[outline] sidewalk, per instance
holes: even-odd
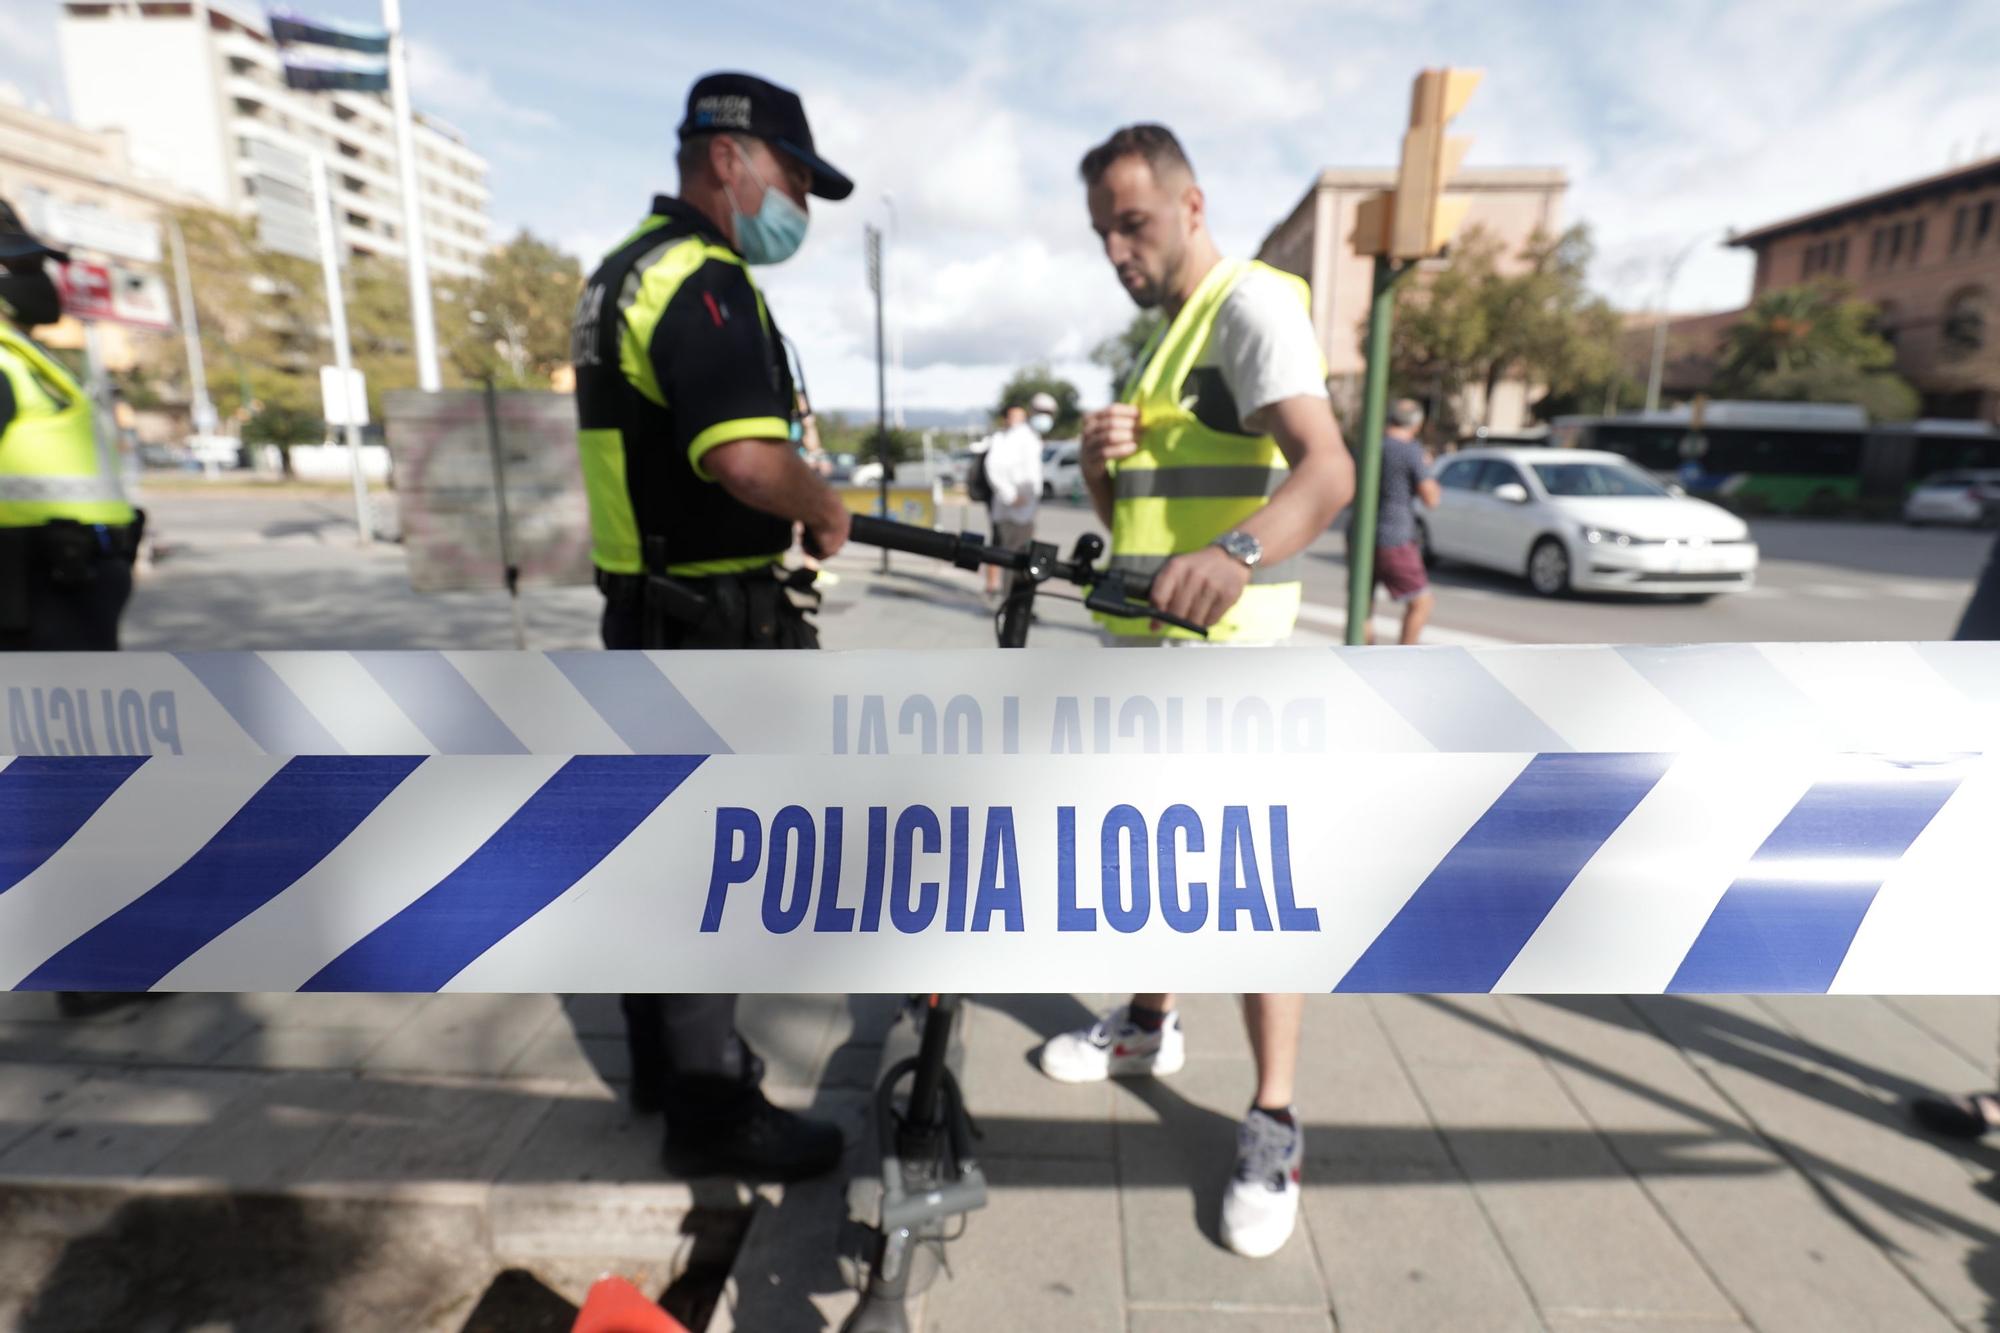
[[[994,1188],[923,1304],[927,1333],[1159,1333],[1550,1329],[1560,1333],[1985,1329],[2000,1323],[2000,1151],[1951,1149],[1910,1135],[1899,1107],[1917,1089],[1991,1087],[2000,1003],[1992,1000],[1316,997],[1308,1005],[1299,1106],[1308,1134],[1305,1212],[1290,1245],[1268,1261],[1237,1260],[1216,1243],[1216,1213],[1252,1071],[1233,998],[1186,997],[1189,1066],[1170,1080],[1094,1087],[1053,1084],[1031,1062],[1045,1036],[1085,1022],[1110,996],[979,997],[968,1019],[966,1085]],[[694,1320],[720,1297],[708,1329],[787,1333],[834,1328],[854,1302],[840,1264],[847,1189],[835,1179],[752,1194],[725,1182],[668,1181],[657,1168],[658,1124],[621,1106],[624,1056],[613,999],[545,996],[171,996],[86,1021],[58,1022],[49,996],[0,994],[0,1326],[40,1332],[111,1327],[405,1329],[418,1333],[567,1328],[560,1314],[607,1267],[632,1274]],[[145,580],[129,622],[131,647],[511,646],[503,597],[410,595],[395,547],[355,553],[336,517],[201,525],[162,505],[162,530],[188,536]],[[862,1116],[894,1005],[881,997],[746,997],[742,1025],[768,1061],[773,1098],[837,1117],[850,1133],[850,1172],[867,1169]],[[821,629],[828,646],[973,646],[991,642],[974,575],[928,572],[908,557],[879,579],[871,552],[843,558]],[[594,636],[595,594],[563,589],[526,598],[534,647],[583,646]],[[1091,643],[1079,607],[1046,603],[1037,643]]]

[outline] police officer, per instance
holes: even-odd
[[[818,637],[800,604],[811,593],[781,578],[778,563],[800,522],[820,554],[831,555],[847,540],[849,513],[798,451],[801,399],[778,327],[749,269],[796,253],[807,231],[807,196],[843,200],[853,184],[817,155],[801,101],[793,92],[747,74],[719,72],[694,83],[679,132],[680,194],[655,197],[650,213],[589,278],[573,328],[572,354],[597,580],[606,600],[601,630],[606,648],[811,648]],[[665,1111],[667,1160],[676,1168],[795,1180],[833,1168],[843,1148],[838,1128],[773,1107],[760,1092],[761,1063],[734,1030],[735,996],[624,996],[634,1106]]]
[[[58,321],[62,303],[44,261],[68,256],[27,233],[11,205],[0,199],[0,651],[106,651],[118,649],[118,621],[132,588],[132,566],[140,536],[139,515],[125,498],[108,436],[98,434],[89,396],[62,365],[28,336],[28,330]]]
[[[99,435],[89,396],[62,365],[28,336],[28,331],[61,319],[61,300],[45,264],[68,256],[30,234],[6,200],[0,200],[0,651],[116,651],[119,619],[131,592],[133,564],[141,534],[141,515],[126,501],[106,435]],[[56,999],[63,1014],[75,1016],[111,1008],[135,997],[117,993],[61,992]]]

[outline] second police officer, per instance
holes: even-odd
[[[571,341],[597,582],[604,594],[603,641],[609,649],[764,649],[817,647],[816,631],[797,602],[809,594],[781,577],[780,560],[800,522],[820,554],[833,555],[848,537],[849,516],[840,499],[793,447],[801,401],[780,332],[748,269],[789,259],[807,234],[808,196],[844,200],[853,183],[819,157],[798,95],[752,75],[718,72],[694,83],[679,132],[679,194],[655,196],[649,215],[603,261],[584,288]],[[760,1091],[761,1062],[736,1032],[734,995],[626,995],[623,1000],[635,1107],[665,1111],[667,1162],[682,1171],[716,1170],[771,1179],[797,1179],[831,1170],[844,1147],[838,1128],[773,1106]]]

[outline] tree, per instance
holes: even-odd
[[[1876,330],[1879,309],[1869,302],[1855,298],[1843,283],[1816,282],[1765,292],[1725,334],[1714,388],[1722,396],[1785,401],[1828,401],[1860,404],[1877,420],[1907,419],[1915,414],[1919,400],[1915,390],[1894,371],[1895,349]]]
[[[569,362],[571,325],[584,277],[579,261],[524,230],[486,257],[478,278],[451,291],[450,305],[440,304],[441,339],[457,372],[468,382],[481,382],[490,377],[501,388],[547,388],[553,371]]]
[[[1115,400],[1121,396],[1128,381],[1139,367],[1139,359],[1159,329],[1163,317],[1158,310],[1142,310],[1137,312],[1123,330],[1101,341],[1090,354],[1090,360],[1110,373],[1110,397]]]
[[[1037,393],[1047,393],[1056,400],[1055,423],[1049,433],[1049,438],[1070,438],[1078,432],[1081,420],[1080,393],[1074,383],[1053,374],[1047,363],[1036,363],[1018,370],[1002,387],[995,410],[996,417],[1003,417],[1009,407],[1029,408],[1030,401]]]
[[[1593,250],[1587,228],[1579,225],[1555,237],[1537,233],[1521,248],[1515,265],[1503,271],[1501,242],[1481,228],[1472,228],[1454,247],[1444,267],[1399,287],[1391,347],[1391,380],[1397,391],[1427,402],[1440,432],[1459,435],[1468,424],[1458,420],[1465,391],[1480,387],[1488,425],[1499,384],[1513,375],[1543,386],[1547,401],[1616,393],[1618,317],[1607,302],[1588,291],[1587,272]]]

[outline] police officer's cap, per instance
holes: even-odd
[[[67,252],[43,242],[29,232],[10,203],[0,198],[0,263],[4,263],[46,257],[67,261]]]
[[[685,118],[678,130],[682,141],[695,135],[729,132],[745,134],[762,139],[808,166],[812,176],[810,194],[835,201],[847,198],[854,188],[851,180],[817,155],[801,99],[792,91],[750,74],[725,72],[709,74],[696,81],[689,93]]]

